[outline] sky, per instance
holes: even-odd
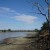
[[[32,5],[32,2],[38,1],[43,7],[45,9],[41,11],[44,13],[48,12],[47,11],[47,7],[45,2],[43,1],[45,0],[41,1],[43,0],[31,0],[33,1],[29,0],[0,0],[0,30],[5,29],[19,30],[29,30],[40,29],[42,25],[46,20],[44,16],[33,13],[31,12],[39,12],[36,7]],[[42,9],[42,8],[41,7],[41,9]]]

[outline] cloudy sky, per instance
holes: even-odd
[[[41,25],[42,27],[43,22],[47,21],[46,20],[44,16],[33,13],[31,12],[38,12],[37,8],[31,4],[32,1],[28,0],[0,0],[0,29],[10,29],[15,30],[13,29],[18,30],[22,29],[20,30],[24,29],[25,31],[25,29],[28,30],[28,29],[30,30],[37,29],[35,28],[40,29]],[[45,12],[47,8],[47,7],[44,1],[40,0],[36,0],[39,1],[39,4],[40,2],[42,6],[43,4],[43,8],[45,5],[45,9],[44,7],[45,11],[41,10],[45,13],[47,12]],[[33,0],[34,3],[35,0]]]

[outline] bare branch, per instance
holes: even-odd
[[[47,14],[36,13],[38,12],[31,12],[36,14],[40,14],[44,16],[45,16],[45,17],[48,23],[49,21],[46,15]]]
[[[49,0],[44,0],[47,4],[48,5],[49,5],[47,1]]]
[[[36,14],[41,14],[45,16],[47,15],[45,14],[40,10],[39,3],[37,2],[35,2],[35,5],[38,9],[39,12],[41,12]]]
[[[36,14],[40,14],[44,16],[45,16],[45,17],[47,21],[48,22],[49,22],[47,17],[46,14],[36,13],[38,12],[31,12]]]
[[[43,6],[40,4],[38,5],[44,10]]]
[[[42,13],[32,12],[31,13],[41,14]],[[46,16],[46,14],[42,14],[45,16]]]
[[[40,13],[33,12],[33,13],[40,14],[44,16],[45,16],[45,17],[48,22],[48,19],[46,15],[47,14],[45,14],[40,10],[39,3],[35,2],[35,6],[39,9],[38,10]]]
[[[45,17],[48,23],[48,21],[47,14],[43,13],[42,10],[44,10],[43,6],[39,3],[37,1],[33,3],[32,1],[32,5],[36,6],[39,12],[40,13],[36,12],[31,12],[36,14],[40,14],[44,16],[45,16]],[[48,6],[48,4],[47,0],[43,0],[47,3]]]

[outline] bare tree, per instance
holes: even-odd
[[[31,4],[37,7],[35,8],[37,8],[39,12],[38,13],[36,12],[31,12],[33,13],[40,14],[44,16],[46,19],[48,23],[49,21],[48,17],[49,15],[47,17],[47,14],[43,13],[42,10],[45,10],[41,4],[37,2],[38,1],[36,0],[36,2],[35,2]],[[49,0],[44,0],[42,1],[46,1],[45,2],[48,6],[48,11],[49,9],[49,5],[47,1]],[[41,10],[41,8],[42,8],[42,9]]]
[[[48,3],[48,0],[41,0],[44,1],[47,5],[48,11],[47,9],[48,13],[46,14],[43,12],[41,11],[44,10],[45,10],[42,5],[38,2],[37,1],[37,0],[36,1],[36,2],[33,3],[32,1],[33,6],[37,6],[35,7],[37,8],[39,12],[33,12],[31,13],[39,14],[43,15],[45,17],[49,27],[48,30],[49,30],[48,34],[49,32],[48,39],[49,39],[50,39],[50,3]],[[49,42],[50,40],[48,40]],[[48,14],[48,17],[47,15]],[[47,47],[48,47],[48,46],[47,45]]]
[[[36,2],[34,2],[34,3],[32,2],[32,5],[35,6],[38,10],[39,12],[31,12],[36,14],[40,14],[43,15],[45,17],[49,27],[48,30],[50,30],[50,3],[48,3],[48,0],[41,0],[44,1],[47,4],[47,9],[49,9],[47,10],[48,13],[47,14],[43,12],[45,9],[39,2],[37,2],[37,0],[36,0]],[[49,34],[50,34],[50,31],[49,31]],[[48,14],[48,15],[47,15]]]

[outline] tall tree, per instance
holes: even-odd
[[[39,12],[31,12],[36,14],[40,14],[43,15],[45,17],[49,27],[48,27],[48,30],[49,30],[48,41],[50,41],[49,39],[50,39],[50,0],[41,0],[44,1],[47,4],[47,8],[49,9],[47,11],[48,13],[46,14],[46,13],[44,13],[44,11],[45,9],[43,8],[43,5],[40,4],[39,2],[37,2],[37,0],[34,3],[32,2],[33,6],[36,6],[37,9],[38,9]],[[46,23],[44,24],[45,25]],[[48,15],[47,15],[48,14]]]
[[[39,0],[38,1],[36,0],[34,1],[36,2],[32,2],[33,6],[35,6],[39,12],[33,12],[31,13],[39,14],[43,15],[45,17],[49,27],[48,28],[49,31],[50,29],[50,0],[41,0],[44,1],[47,5],[47,10],[48,8],[47,12],[49,13],[45,14],[47,13],[44,13],[45,8],[43,8],[43,5],[38,2]],[[49,32],[49,37],[50,35],[50,31]],[[47,14],[48,14],[48,15],[47,16]]]

